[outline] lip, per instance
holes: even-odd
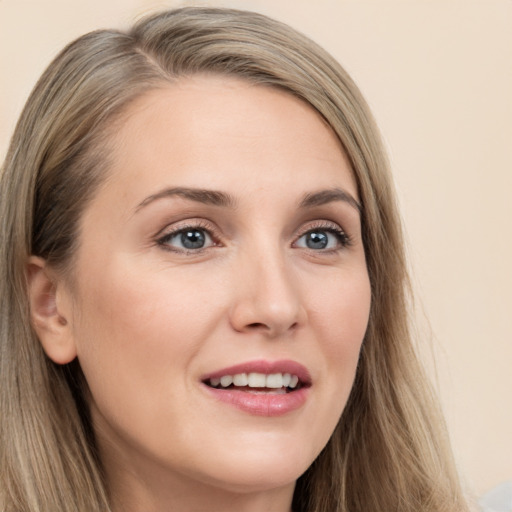
[[[272,361],[259,360],[239,364],[221,369],[203,376],[201,382],[203,387],[211,397],[244,412],[258,416],[274,417],[287,414],[303,406],[308,397],[312,380],[310,374],[304,366],[296,362],[290,360]],[[296,375],[303,386],[298,389],[285,394],[255,393],[228,388],[213,388],[207,385],[205,381],[212,378],[219,378],[225,375],[232,375],[240,373],[251,373],[251,372],[268,374],[277,373],[288,373]]]

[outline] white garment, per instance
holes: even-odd
[[[512,512],[512,480],[501,484],[485,494],[479,501],[482,512]]]

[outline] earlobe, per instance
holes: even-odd
[[[62,285],[56,275],[49,270],[45,260],[32,255],[27,262],[27,272],[28,292],[31,323],[48,357],[58,364],[66,364],[72,361],[76,356],[76,349],[74,339],[72,335],[69,313],[59,299],[61,294]]]

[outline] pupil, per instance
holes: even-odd
[[[328,238],[326,233],[320,232],[312,232],[307,235],[307,239],[306,243],[308,248],[315,249],[322,249],[326,247],[328,243]]]
[[[186,231],[181,234],[181,241],[184,247],[188,249],[195,249],[202,248],[205,242],[205,238],[204,234],[200,231],[196,230],[189,230],[191,231]]]

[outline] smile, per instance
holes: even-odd
[[[210,386],[216,388],[230,388],[232,389],[239,388],[244,391],[251,392],[280,392],[285,393],[297,388],[300,382],[299,376],[288,373],[275,373],[267,375],[263,373],[251,372],[253,373],[240,373],[233,375],[224,375],[221,377],[210,378],[206,383]]]
[[[275,362],[256,361],[245,363],[218,371],[203,378],[202,382],[210,395],[219,401],[251,414],[261,416],[279,416],[300,408],[306,401],[312,382],[309,373],[305,367],[292,361],[279,361]]]

